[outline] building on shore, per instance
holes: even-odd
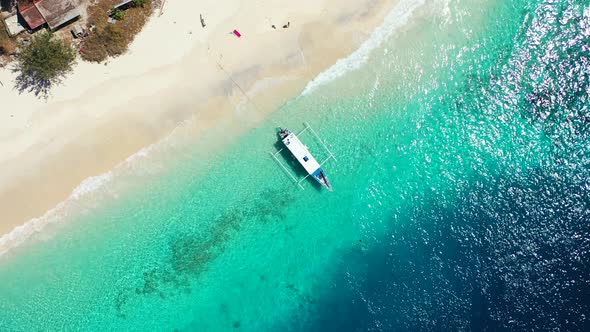
[[[35,30],[47,25],[52,30],[56,30],[65,25],[76,20],[80,17],[80,12],[76,5],[70,0],[20,0],[17,6],[18,12],[31,30]]]
[[[18,13],[23,19],[30,30],[35,30],[47,23],[37,8],[34,2],[25,2],[23,1],[18,3],[17,7],[18,9]]]
[[[4,18],[4,22],[9,35],[13,37],[24,31],[25,29],[20,23],[17,15],[15,13]]]
[[[123,10],[127,9],[132,6],[134,5],[134,4],[133,0],[122,0],[122,1],[114,6],[113,5],[113,9],[118,9]]]

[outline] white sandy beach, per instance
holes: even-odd
[[[0,69],[0,99],[3,105],[0,114],[0,234],[7,234],[27,221],[40,216],[66,199],[84,179],[107,172],[131,155],[166,136],[183,121],[194,119],[195,132],[214,129],[221,120],[242,123],[259,121],[286,101],[300,94],[310,80],[342,58],[357,50],[397,4],[397,0],[302,0],[298,1],[274,0],[243,1],[235,0],[166,0],[161,17],[158,10],[131,46],[127,54],[102,64],[78,63],[74,71],[62,85],[54,88],[49,100],[41,100],[28,93],[20,94],[13,89],[13,74],[7,69]],[[229,80],[228,74],[258,103],[261,113],[242,115],[233,111],[245,98],[239,88]],[[199,14],[203,15],[207,25],[204,29],[199,25]],[[242,33],[241,39],[229,33],[236,28]],[[8,244],[0,238],[0,249]],[[290,28],[282,28],[289,21]]]

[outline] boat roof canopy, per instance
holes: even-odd
[[[291,133],[282,140],[285,145],[309,174],[312,174],[318,170],[321,166],[311,154],[307,148],[299,139],[299,138],[292,133]]]

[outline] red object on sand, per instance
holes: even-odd
[[[237,37],[241,37],[241,35],[239,31],[235,30],[233,30],[233,32]]]

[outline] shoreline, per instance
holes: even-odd
[[[337,61],[355,52],[372,34],[375,29],[399,2],[383,0],[375,2],[369,0],[359,5],[351,1],[330,17],[323,15],[331,2],[327,1],[319,5],[304,4],[311,13],[295,15],[304,24],[297,25],[293,19],[290,29],[274,31],[252,21],[248,24],[257,28],[258,33],[251,37],[238,39],[225,33],[229,22],[247,13],[233,14],[209,30],[202,39],[194,41],[175,58],[164,58],[164,63],[143,72],[144,67],[136,66],[115,78],[102,76],[102,81],[85,91],[83,86],[72,87],[70,78],[57,90],[56,95],[38,109],[40,100],[29,100],[30,118],[16,130],[3,132],[16,133],[17,140],[6,134],[0,137],[0,151],[4,152],[0,164],[0,207],[3,212],[0,233],[0,254],[17,245],[14,235],[27,224],[34,223],[61,209],[86,181],[107,174],[143,150],[167,137],[182,123],[191,122],[190,128],[193,139],[204,132],[218,128],[228,121],[239,131],[244,131],[264,119],[281,105],[301,93],[313,79]],[[157,33],[159,21],[184,7],[165,8],[162,16],[154,15],[132,45],[128,53],[111,61],[108,66],[82,63],[74,74],[79,78],[89,77],[90,72],[114,71],[127,65],[140,55],[147,56],[141,44],[150,41],[150,33]],[[228,78],[225,71],[262,107],[262,114],[239,114],[238,109],[246,98]],[[143,93],[121,96],[120,91],[130,85]],[[85,99],[111,102],[98,108],[80,101]],[[272,54],[266,54],[265,63],[260,63],[259,49],[272,49]],[[207,79],[194,80],[193,70]],[[80,96],[76,99],[67,99],[68,93]],[[200,103],[207,103],[207,107],[194,109]],[[367,6],[367,11],[357,11],[359,6]],[[52,138],[47,144],[42,144],[48,135]],[[72,131],[65,134],[63,123]],[[38,231],[36,226],[25,238]],[[250,45],[235,44],[247,40]],[[222,65],[225,72],[218,70],[218,64]],[[323,14],[321,21],[317,20],[318,13]],[[74,170],[66,165],[78,165]],[[239,53],[231,52],[239,46]],[[0,111],[0,116],[5,117],[6,113]]]

